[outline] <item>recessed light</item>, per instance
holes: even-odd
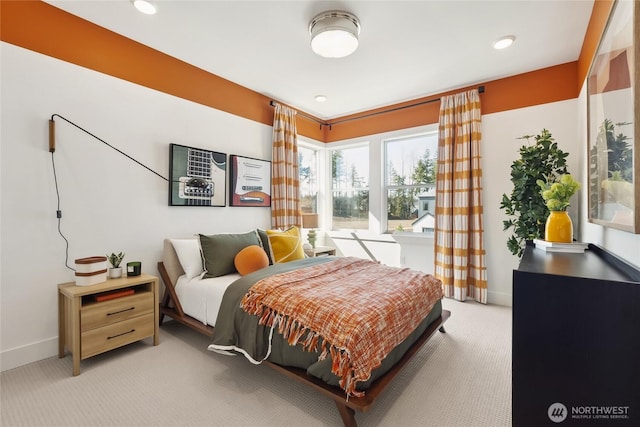
[[[325,102],[327,100],[327,96],[323,95],[316,95],[315,98],[316,101],[319,102]]]
[[[145,0],[133,0],[133,3],[137,10],[138,9],[142,13],[151,15],[156,13],[157,9],[155,5],[149,1]]]
[[[494,42],[493,47],[498,50],[507,48],[508,47],[513,44],[514,40],[515,40],[515,36],[506,36],[501,38]]]

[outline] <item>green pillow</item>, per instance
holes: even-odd
[[[217,277],[238,272],[233,262],[236,254],[247,246],[256,245],[260,246],[260,241],[255,230],[241,234],[219,234],[206,236],[206,235],[199,234],[200,245],[202,250],[203,264],[205,272],[203,278],[208,278]]]
[[[271,246],[270,244],[268,235],[266,231],[258,228],[256,231],[258,233],[259,239],[260,239],[262,248],[264,249],[267,254],[269,262],[269,265],[273,265],[273,260],[271,254]]]

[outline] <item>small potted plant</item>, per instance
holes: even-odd
[[[550,212],[545,225],[545,241],[556,242],[570,243],[573,239],[573,227],[571,219],[566,211],[570,204],[569,200],[580,188],[580,184],[569,174],[563,174],[557,179],[548,179],[546,182],[542,180],[537,180],[537,183],[540,188],[540,193],[545,202],[546,206]]]
[[[108,260],[112,267],[109,270],[109,278],[113,279],[122,277],[122,269],[120,265],[125,255],[123,252],[117,254],[113,253],[110,255],[106,255]]]

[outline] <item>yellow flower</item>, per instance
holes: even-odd
[[[546,203],[547,208],[552,211],[564,211],[569,205],[569,200],[580,188],[580,184],[569,174],[565,174],[553,182],[549,183],[542,180],[537,180],[537,184],[541,189],[540,193]]]
[[[560,200],[556,199],[551,199],[546,202],[546,204],[547,208],[551,211],[559,211],[563,210],[564,204]]]

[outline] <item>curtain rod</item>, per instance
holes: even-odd
[[[428,100],[406,105],[402,106],[379,111],[364,115],[336,121],[329,123],[330,129],[332,125],[360,119],[386,113],[393,112],[413,107],[427,104],[440,101],[442,98],[436,98],[434,99]],[[485,91],[484,86],[478,86],[478,93],[484,93]]]
[[[329,127],[330,131],[333,125],[356,120],[373,116],[401,110],[413,107],[427,104],[440,101],[442,98],[435,98],[433,99],[419,102],[402,106],[379,111],[359,116],[336,121],[330,123],[326,122],[322,122],[315,118],[307,115],[303,113],[298,112],[298,114],[303,116],[315,122],[320,124],[320,129],[324,125]],[[478,93],[484,93],[486,88],[482,85],[478,87]],[[275,101],[271,100],[269,105],[274,106],[274,102]]]
[[[297,115],[303,116],[304,117],[319,124],[321,129],[323,125],[326,126],[330,125],[329,124],[329,123],[322,121],[321,121],[316,118],[306,114],[299,111],[297,111]],[[275,107],[275,102],[274,100],[270,100],[270,106]]]

